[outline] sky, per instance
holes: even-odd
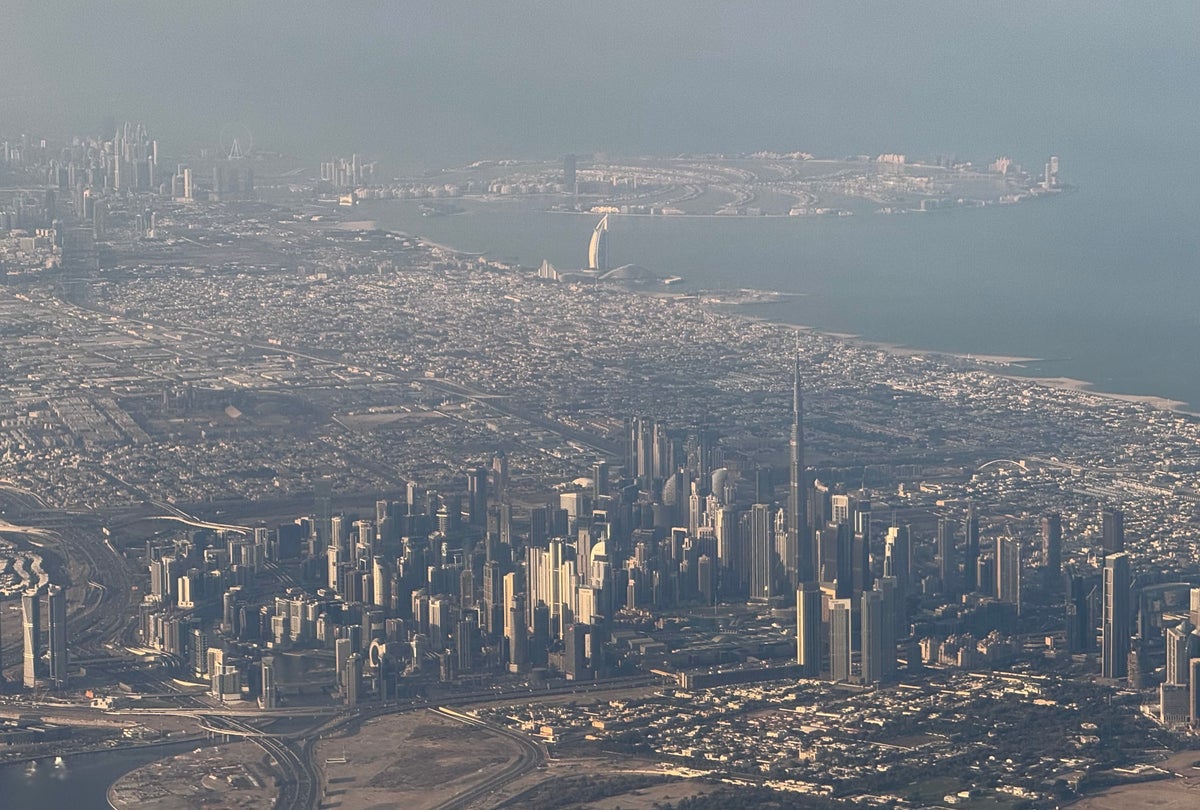
[[[221,127],[236,121],[252,129],[256,145],[309,159],[358,151],[399,167],[435,167],[482,157],[552,157],[566,152],[627,154],[772,149],[844,154],[896,151],[990,155],[1008,149],[1039,155],[1101,136],[1115,147],[1173,150],[1194,144],[1200,82],[1200,4],[1186,1],[1144,4],[1091,2],[676,2],[345,2],[114,2],[54,3],[8,0],[0,33],[0,133],[29,130],[54,135],[97,130],[105,119],[144,121],[172,153],[217,140]]]

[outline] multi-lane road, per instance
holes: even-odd
[[[532,771],[545,760],[545,750],[524,735],[443,706],[432,710],[443,716],[474,727],[478,727],[496,735],[504,737],[517,744],[519,751],[517,758],[476,785],[465,789],[436,806],[435,810],[465,810],[479,799],[494,792],[504,785],[509,783]]]
[[[311,737],[297,740],[267,733],[242,720],[228,716],[214,715],[201,715],[200,725],[207,730],[247,739],[253,742],[269,756],[277,769],[279,793],[274,807],[290,810],[310,810],[318,804],[319,778],[311,758]]]

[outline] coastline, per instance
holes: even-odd
[[[416,240],[422,246],[439,250],[458,257],[479,257],[484,254],[474,253],[436,242],[416,234],[410,234],[406,232],[384,227],[384,231],[395,236]],[[334,230],[349,231],[368,231],[381,230],[378,221],[373,219],[366,219],[362,220],[346,220],[337,222],[333,226]]]
[[[731,316],[816,334],[858,346],[872,348],[899,356],[944,358],[971,365],[978,370],[1014,381],[1022,381],[1051,388],[1149,407],[1162,411],[1200,418],[1200,405],[1193,410],[1188,402],[1155,395],[1104,391],[1097,388],[1095,382],[1064,376],[1043,376],[1032,374],[1006,373],[1003,369],[1017,367],[1024,363],[1035,362],[1041,358],[971,353],[965,353],[934,349],[926,349],[864,338],[859,334],[831,331],[752,314],[744,309],[754,304],[706,304],[701,301],[705,291],[676,291],[622,287],[635,294],[670,299],[695,299],[699,305]],[[462,258],[479,258],[485,254],[471,252],[433,241],[420,235],[387,228],[388,233],[417,240],[420,244]],[[346,227],[360,228],[367,225],[377,228],[379,224],[374,220],[341,223]],[[755,290],[763,295],[794,296],[802,293],[782,293],[772,290]]]
[[[1200,416],[1200,411],[1187,410],[1188,402],[1159,396],[1102,391],[1095,388],[1095,384],[1086,380],[1065,376],[1047,376],[1032,374],[1007,373],[993,367],[1020,367],[1027,363],[1038,362],[1043,358],[951,352],[940,350],[912,348],[908,346],[866,339],[857,334],[810,330],[857,345],[873,347],[892,354],[911,357],[926,356],[950,358],[977,366],[984,371],[1009,380],[1032,382],[1048,387],[1066,390],[1132,403],[1144,404],[1162,410]]]
[[[773,323],[839,340],[853,345],[872,348],[897,356],[945,358],[972,365],[980,371],[1013,381],[1031,383],[1046,387],[1152,407],[1159,410],[1200,418],[1200,410],[1190,410],[1188,402],[1154,395],[1133,394],[1098,390],[1093,382],[1065,376],[1047,376],[1006,372],[1004,368],[1019,367],[1024,363],[1037,362],[1041,358],[954,352],[932,349],[923,349],[864,338],[859,334],[819,330],[809,326],[789,323],[726,309],[726,314],[766,323]]]

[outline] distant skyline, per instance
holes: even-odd
[[[1193,118],[1198,105],[1200,6],[1183,2],[1138,6],[1099,3],[682,3],[352,3],[346,7],[312,3],[78,3],[75,11],[21,0],[8,4],[0,31],[0,129],[19,124],[57,134],[98,130],[105,118],[146,121],[173,154],[215,139],[222,125],[235,120],[252,127],[258,145],[311,160],[357,150],[398,169],[441,166],[486,156],[549,157],[566,152],[656,153],[802,149],[827,155],[897,151],[985,156],[1008,150],[1023,158],[1078,152],[1090,143],[1177,153],[1200,144]]]

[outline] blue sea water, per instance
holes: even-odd
[[[1176,399],[1200,409],[1200,83],[1200,6],[1194,3],[1128,4],[1100,2],[960,4],[930,1],[884,8],[872,3],[770,4],[711,8],[693,15],[660,8],[672,26],[621,13],[607,23],[622,28],[620,58],[578,72],[564,59],[555,70],[518,71],[525,102],[507,90],[500,72],[493,93],[450,111],[471,115],[471,127],[447,127],[442,139],[425,132],[435,110],[414,109],[394,131],[395,152],[426,167],[447,165],[468,135],[473,157],[554,156],[593,148],[617,155],[804,149],[820,156],[901,152],[917,157],[950,154],[982,164],[1004,154],[1031,168],[1059,154],[1063,179],[1078,188],[1073,194],[1016,206],[910,215],[793,220],[647,219],[613,218],[609,244],[613,264],[632,262],[686,278],[693,287],[745,286],[802,293],[784,303],[755,308],[758,315],[885,342],[956,353],[1035,357],[1027,373],[1081,378],[1101,390]],[[363,216],[461,248],[536,264],[546,257],[563,268],[581,265],[593,219],[536,212],[519,206],[472,205],[464,215],[424,219],[404,204],[378,204]],[[519,116],[523,138],[506,136]]]
[[[1200,344],[1200,234],[1194,203],[1168,167],[1139,165],[1135,155],[1111,162],[1063,153],[1063,174],[1077,191],[1013,205],[898,215],[867,214],[838,218],[610,218],[610,263],[637,263],[667,274],[684,276],[689,289],[761,288],[800,294],[775,303],[756,305],[746,311],[771,319],[930,351],[1035,358],[1020,370],[1031,375],[1083,379],[1102,391],[1153,396],[1200,406],[1200,375],[1195,356]],[[582,266],[594,217],[548,212],[521,202],[466,202],[464,214],[426,218],[412,202],[382,201],[364,204],[357,216],[459,248],[536,266],[545,257],[561,268]]]

